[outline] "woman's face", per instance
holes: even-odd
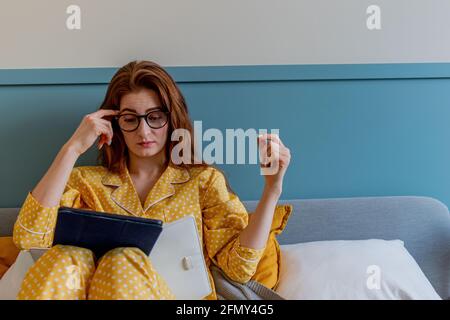
[[[125,141],[131,156],[133,155],[139,157],[151,157],[163,152],[164,152],[168,133],[168,121],[163,127],[156,129],[149,127],[144,118],[140,118],[138,128],[134,131],[130,132],[122,131]],[[121,98],[120,105],[120,115],[125,114],[132,114],[143,115],[153,110],[159,109],[164,110],[159,98],[156,92],[147,88],[143,88],[138,91],[128,93]],[[145,141],[151,142],[148,146],[140,144]]]

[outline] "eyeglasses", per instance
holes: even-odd
[[[144,118],[147,124],[150,128],[157,129],[164,127],[168,121],[170,112],[166,111],[158,110],[148,112],[144,115],[140,115],[128,113],[113,117],[117,120],[119,126],[123,131],[130,132],[137,130],[140,124],[140,119]]]

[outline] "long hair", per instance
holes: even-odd
[[[153,90],[158,96],[162,104],[162,108],[170,112],[170,117],[168,123],[168,140],[165,146],[165,151],[166,159],[170,159],[168,165],[188,168],[195,166],[205,167],[210,166],[202,160],[199,164],[195,162],[194,137],[193,125],[189,116],[187,104],[181,92],[173,79],[162,67],[155,63],[150,61],[132,61],[119,69],[112,78],[108,86],[105,97],[99,109],[120,110],[120,102],[122,97],[131,92],[136,92],[143,88]],[[117,173],[123,172],[129,163],[129,152],[122,132],[116,121],[112,121],[113,137],[111,145],[104,145],[97,158],[97,162],[112,172]],[[189,133],[191,137],[189,149],[191,162],[187,163],[175,164],[171,156],[172,150],[178,142],[171,140],[172,132],[177,129],[183,129]],[[226,177],[225,178],[228,190],[233,192]]]

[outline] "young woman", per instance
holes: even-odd
[[[74,246],[52,245],[58,207],[63,206],[158,219],[170,222],[189,214],[195,217],[199,233],[205,249],[206,265],[216,264],[232,279],[244,283],[252,277],[265,248],[276,204],[281,194],[283,178],[290,160],[290,152],[276,135],[265,135],[260,138],[260,148],[266,148],[264,141],[270,136],[270,148],[279,148],[279,156],[273,159],[280,164],[277,174],[265,176],[265,187],[257,208],[250,218],[239,198],[231,191],[223,174],[217,169],[204,163],[175,165],[171,155],[176,142],[171,141],[172,131],[183,128],[194,135],[184,98],[170,75],[157,64],[147,61],[134,61],[119,69],[110,82],[105,98],[99,110],[85,116],[76,131],[60,150],[52,164],[40,182],[27,196],[15,224],[13,236],[15,244],[21,249],[38,248],[49,248],[28,271],[22,284],[18,299],[175,299],[173,294],[148,257],[138,248],[116,248],[97,259],[90,250]],[[74,167],[78,157],[90,148],[99,136],[100,166]],[[75,271],[79,278],[76,286],[71,279]],[[214,291],[204,299],[217,299]],[[210,273],[210,281],[214,289],[214,283]],[[193,144],[189,152],[194,153]]]

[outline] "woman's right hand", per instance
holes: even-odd
[[[80,155],[87,151],[94,143],[99,136],[102,136],[98,144],[98,150],[106,143],[110,144],[113,137],[113,130],[110,121],[102,118],[106,116],[114,116],[118,114],[120,110],[102,109],[85,116],[77,129],[67,143],[67,145],[70,145],[75,152]]]

